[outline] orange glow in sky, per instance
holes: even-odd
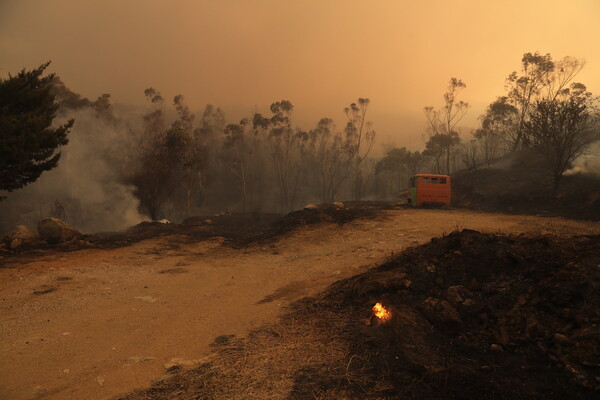
[[[0,77],[52,60],[51,70],[57,73],[71,89],[91,98],[110,92],[114,103],[145,104],[143,89],[153,86],[169,99],[181,93],[192,108],[200,110],[207,102],[222,107],[231,123],[255,110],[266,112],[272,102],[288,98],[295,106],[295,123],[308,130],[322,117],[332,117],[340,128],[344,123],[343,108],[361,96],[371,99],[370,118],[379,136],[377,141],[422,148],[422,134],[426,126],[422,108],[427,105],[439,107],[448,81],[453,75],[468,84],[461,97],[472,105],[464,124],[464,130],[476,127],[478,117],[489,103],[504,93],[504,78],[518,68],[522,53],[529,52],[551,53],[556,60],[568,55],[587,60],[577,80],[585,83],[594,94],[600,94],[600,0],[483,1],[479,0],[432,1],[242,0],[213,1],[185,0],[106,0],[102,1],[58,0],[49,1],[5,0],[0,3]]]

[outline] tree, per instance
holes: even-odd
[[[184,103],[184,99],[182,95],[178,95],[174,97],[173,103],[176,109],[179,118],[173,122],[166,135],[168,148],[171,153],[179,155],[180,164],[178,173],[181,175],[178,180],[182,186],[185,193],[186,205],[186,217],[190,217],[193,190],[202,191],[206,178],[206,170],[208,167],[206,143],[200,138],[202,130],[198,130],[194,131],[193,124],[195,116]]]
[[[499,97],[496,101],[490,104],[483,115],[480,117],[481,123],[481,128],[476,131],[474,135],[479,140],[484,164],[487,166],[497,157],[508,150],[512,149],[517,139],[517,129],[519,118],[519,112],[517,108],[509,103],[508,97]]]
[[[366,120],[366,113],[371,101],[367,98],[359,98],[357,103],[353,103],[344,109],[344,111],[348,119],[345,131],[347,139],[350,143],[350,148],[353,161],[354,173],[354,199],[361,200],[363,189],[363,182],[361,165],[368,155],[373,145],[375,137],[375,132],[372,128],[372,124]]]
[[[434,156],[439,173],[439,164],[441,153],[445,152],[446,156],[446,173],[450,175],[450,154],[452,147],[459,143],[460,139],[456,130],[457,125],[467,113],[470,104],[457,99],[459,92],[467,86],[459,79],[455,78],[451,78],[446,93],[444,93],[444,105],[441,109],[437,110],[430,106],[425,107],[425,114],[429,125],[430,135],[427,148],[428,153]]]
[[[205,200],[205,194],[209,186],[214,183],[214,188],[221,188],[223,182],[217,179],[213,181],[212,178],[216,177],[216,171],[220,166],[219,152],[222,147],[222,136],[226,125],[225,120],[225,115],[223,110],[208,103],[199,119],[199,125],[193,132],[193,146],[203,153],[204,160],[201,168],[197,168],[197,176],[196,205],[201,206]],[[221,202],[219,206],[224,206]]]
[[[144,131],[137,139],[137,148],[134,155],[134,165],[130,168],[131,174],[131,181],[135,188],[135,193],[139,200],[141,209],[155,221],[160,218],[162,209],[165,203],[171,196],[177,185],[176,175],[181,164],[181,153],[185,145],[185,141],[180,135],[180,130],[167,130],[164,107],[164,100],[159,91],[149,87],[144,93],[153,106],[153,110],[143,117]]]
[[[50,61],[33,70],[29,71],[23,70],[15,76],[0,80],[0,190],[11,191],[18,189],[38,179],[42,173],[56,167],[62,153],[55,151],[69,142],[67,136],[74,122],[72,119],[66,123],[57,127],[52,127],[58,107],[51,92],[52,86],[53,74],[42,76]]]
[[[417,151],[412,152],[404,147],[400,148],[393,148],[380,160],[376,163],[376,174],[387,173],[395,177],[397,189],[399,191],[405,189],[411,176],[415,175],[422,162],[422,154]]]
[[[351,143],[348,138],[344,139],[339,131],[336,131],[333,120],[328,118],[322,118],[318,123],[316,128],[309,132],[309,140],[312,157],[317,168],[318,172],[317,176],[319,181],[319,194],[321,201],[325,202],[334,200],[341,184],[344,182],[348,175],[348,166],[352,159],[353,152]]]
[[[253,118],[253,127],[255,131],[267,131],[267,141],[272,159],[275,167],[279,192],[282,213],[288,212],[292,204],[294,188],[292,178],[292,171],[293,167],[292,162],[294,146],[296,143],[296,137],[291,125],[291,118],[294,106],[289,100],[283,100],[271,104],[270,109],[273,115],[270,119],[262,116],[261,114],[255,114]]]
[[[89,107],[93,104],[90,100],[71,90],[63,83],[59,76],[53,75],[52,82],[51,94],[55,96],[55,103],[58,103],[59,109],[70,110],[74,110]]]
[[[479,168],[482,162],[480,155],[482,148],[476,139],[472,139],[461,146],[461,154],[463,163],[465,167],[469,170],[475,170]]]
[[[515,151],[520,149],[522,142],[524,126],[530,114],[530,107],[542,98],[551,101],[557,98],[568,86],[583,67],[583,61],[570,57],[565,57],[557,62],[553,61],[552,57],[549,53],[542,55],[538,52],[532,53],[524,53],[521,62],[521,70],[520,74],[515,71],[508,76],[505,87],[508,91],[508,100],[518,111],[518,115],[514,130],[514,140],[510,151]]]
[[[111,94],[105,93],[98,97],[96,101],[91,104],[91,106],[96,112],[99,117],[104,118],[109,121],[114,122],[115,118],[113,114],[112,107],[110,102]]]
[[[579,83],[574,83],[568,91],[562,91],[559,97],[552,99],[544,99],[538,100],[530,111],[528,120],[523,124],[523,141],[525,145],[536,150],[543,156],[552,175],[554,188],[558,189],[563,173],[573,167],[573,161],[588,151],[592,143],[600,139],[598,116],[594,111],[591,94],[585,90],[585,86]]]
[[[242,211],[245,213],[246,209],[248,186],[248,162],[253,150],[248,142],[246,130],[249,124],[248,118],[243,118],[239,124],[230,124],[225,127],[224,132],[226,138],[223,145],[223,157],[228,166],[229,170],[235,175],[239,182],[242,205]]]
[[[440,174],[442,172],[440,163],[442,155],[446,154],[447,158],[447,163],[446,170],[449,175],[450,168],[449,164],[450,156],[450,149],[459,143],[460,139],[457,132],[453,131],[447,134],[438,133],[431,136],[427,142],[425,150],[423,151],[423,155],[430,156],[434,159],[436,167],[436,173]]]

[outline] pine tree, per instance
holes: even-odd
[[[50,170],[57,166],[61,154],[55,151],[68,143],[67,135],[74,121],[70,119],[66,124],[56,127],[52,127],[58,107],[54,97],[51,93],[53,74],[42,77],[44,71],[51,62],[48,62],[29,72],[24,69],[15,76],[9,75],[9,79],[0,79],[0,190],[11,191],[18,189],[38,179],[43,172]]]

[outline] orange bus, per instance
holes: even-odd
[[[446,175],[430,174],[417,174],[410,179],[410,188],[408,202],[414,206],[420,206],[424,204],[428,204],[449,205],[451,201],[451,181],[450,176]]]

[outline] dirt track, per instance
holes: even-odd
[[[385,211],[376,219],[354,221],[342,227],[330,223],[302,228],[267,245],[255,245],[241,250],[223,246],[219,238],[194,244],[174,236],[148,240],[126,247],[110,250],[84,250],[68,253],[49,252],[31,259],[20,258],[0,267],[0,399],[105,399],[146,385],[165,374],[165,363],[190,364],[209,353],[209,345],[220,335],[242,335],[251,329],[274,319],[289,302],[303,296],[315,293],[337,279],[348,276],[380,263],[391,253],[454,230],[465,228],[504,233],[543,232],[566,236],[587,233],[600,233],[598,224],[554,218],[530,217],[478,213],[459,210],[405,210]]]

